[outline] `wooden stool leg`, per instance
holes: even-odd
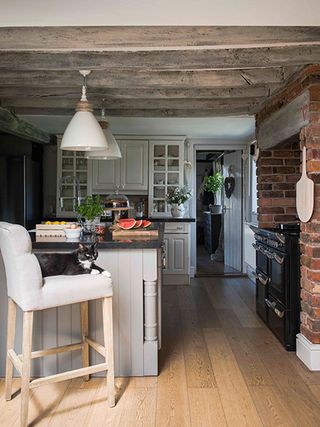
[[[22,364],[21,387],[21,427],[26,427],[28,422],[28,415],[29,393],[30,372],[31,364],[32,339],[33,317],[33,312],[23,312],[23,331],[22,354]]]
[[[13,368],[13,364],[10,359],[8,355],[8,351],[14,348],[15,335],[16,323],[16,305],[14,301],[10,298],[8,298],[8,308],[7,339],[7,347],[6,366],[5,389],[5,400],[11,400],[12,394],[12,386]]]
[[[85,339],[88,335],[88,301],[87,301],[80,303],[81,328],[81,339],[83,344],[82,355],[82,366],[84,367],[88,367],[89,365],[89,346]],[[90,377],[89,375],[85,375],[84,378],[85,381],[88,381]]]
[[[112,297],[103,299],[103,320],[104,342],[106,354],[106,362],[108,367],[107,374],[107,387],[108,403],[109,407],[115,407],[115,397],[114,374],[114,361],[113,338],[113,325],[112,302]]]

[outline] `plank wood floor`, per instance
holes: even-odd
[[[320,426],[320,373],[309,372],[293,353],[287,353],[255,314],[253,285],[243,278],[203,278],[193,280],[190,287],[166,286],[163,291],[163,348],[160,354],[160,377],[136,378],[116,378],[118,405],[112,409],[106,405],[106,387],[103,379],[96,378],[87,383],[79,379],[34,389],[31,395],[29,421],[31,426],[82,426],[139,427],[236,426]],[[0,380],[0,426],[19,427],[19,392],[11,402],[5,402],[3,394],[4,383]],[[15,379],[14,389],[19,390],[19,380]]]

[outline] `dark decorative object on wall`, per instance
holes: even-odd
[[[234,191],[235,187],[235,178],[230,176],[226,178],[225,177],[224,185],[226,197],[229,199]]]

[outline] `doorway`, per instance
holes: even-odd
[[[197,276],[211,276],[242,275],[242,165],[241,150],[206,150],[196,150],[196,214],[197,218],[196,243]]]

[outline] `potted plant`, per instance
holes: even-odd
[[[173,217],[179,218],[183,218],[185,211],[184,203],[192,196],[191,191],[186,187],[173,187],[168,190],[166,197],[167,202],[171,204],[171,213]]]
[[[221,211],[221,206],[216,204],[216,193],[220,191],[222,188],[224,183],[224,179],[223,175],[219,172],[216,172],[212,174],[214,175],[210,175],[205,178],[204,190],[213,194],[213,198],[214,202],[213,205],[210,205],[210,209],[212,213],[220,213]]]
[[[76,210],[80,218],[80,219],[85,218],[85,222],[81,221],[83,228],[84,232],[91,233],[95,232],[95,224],[100,222],[100,217],[103,213],[104,210],[102,204],[101,198],[98,194],[97,196],[88,196],[77,206]]]

